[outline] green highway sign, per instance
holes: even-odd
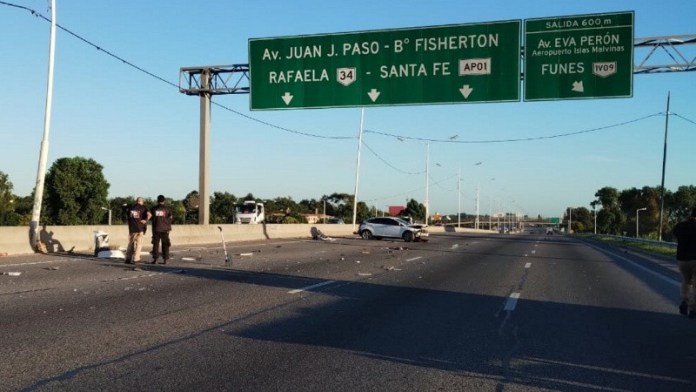
[[[250,106],[252,110],[334,107],[511,101],[520,101],[520,20],[509,21],[344,33],[335,34],[249,39]]]
[[[577,99],[611,97],[632,97],[633,62],[634,12],[596,14],[525,20],[524,67],[524,101],[566,99]]]

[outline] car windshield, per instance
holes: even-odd
[[[405,225],[406,226],[410,226],[410,223],[400,218],[393,218],[401,224]]]

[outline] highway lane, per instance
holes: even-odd
[[[227,269],[220,247],[176,248],[172,264],[148,266],[133,272],[117,261],[75,257],[39,256],[1,260],[0,272],[21,271],[20,277],[0,276],[0,298],[2,341],[0,348],[0,389],[5,390],[405,390],[585,391],[598,390],[694,390],[696,322],[676,315],[677,275],[672,262],[655,263],[624,252],[609,254],[602,248],[562,236],[516,235],[466,235],[451,233],[433,236],[426,244],[339,238],[334,241],[275,241],[229,245],[234,265]]]

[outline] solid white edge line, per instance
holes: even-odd
[[[293,289],[295,290],[288,291],[288,294],[294,294],[309,290],[326,285],[334,283],[336,281],[330,280],[332,281],[327,281],[312,285],[298,289]]]
[[[408,262],[409,262],[417,260],[423,258],[420,256],[416,257],[415,257],[408,259],[405,260]]]
[[[515,308],[517,303],[520,296],[520,293],[516,292],[511,294],[510,295],[506,302],[504,309],[506,311],[513,311]]]
[[[608,253],[612,256],[630,264],[664,281],[677,287],[681,287],[681,282],[676,281],[650,269],[643,266],[633,261],[615,253],[595,246],[591,244],[585,243],[589,246],[593,248],[601,253],[604,252]]]

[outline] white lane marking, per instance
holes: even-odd
[[[405,260],[408,262],[414,261],[423,258],[420,256],[416,257],[415,257],[407,259]]]
[[[320,283],[297,289],[289,291],[288,294],[294,294],[313,289],[319,287],[334,283],[336,281],[330,280],[332,281],[327,281]]]
[[[536,253],[536,250],[532,250],[531,253],[534,254]]]
[[[459,244],[453,244],[451,247],[451,249],[455,249],[459,247]]]
[[[506,311],[513,311],[515,308],[517,303],[520,296],[520,293],[511,293],[510,295],[506,302],[504,309]]]
[[[24,263],[12,264],[8,264],[0,265],[0,267],[13,267],[31,265],[36,265],[54,263],[62,261],[66,261],[64,260],[53,260],[49,261],[33,262]]]
[[[681,286],[681,282],[676,281],[650,269],[643,266],[633,261],[610,251],[599,248],[591,244],[586,244],[593,248],[601,253],[604,252],[608,253],[614,257],[626,262],[666,282],[674,286],[679,287]]]
[[[530,262],[529,262],[525,264],[525,269],[527,269],[531,268],[532,263]]]

